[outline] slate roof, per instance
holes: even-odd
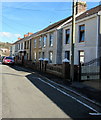
[[[44,32],[46,32],[52,29],[54,29],[58,27],[71,18],[73,17],[71,16],[68,17],[57,22],[51,25],[50,25],[47,27],[35,33],[34,33],[31,35],[25,38],[29,38],[35,36],[36,36]],[[101,5],[97,6],[91,9],[86,11],[78,16],[76,19],[77,20],[82,19],[91,15],[98,13],[101,9]],[[14,43],[12,44],[15,44],[20,41],[24,39],[23,37],[22,39],[18,40]],[[71,22],[71,21],[70,20],[70,22]]]

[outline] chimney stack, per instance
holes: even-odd
[[[20,38],[19,36],[18,40],[22,39]]]
[[[33,33],[28,32],[28,36],[32,35]]]
[[[25,33],[24,38],[29,36],[27,35],[29,34],[26,34]]]
[[[78,14],[82,12],[85,12],[87,8],[87,6],[86,1],[82,1],[78,0],[78,2],[76,2],[76,14]]]
[[[29,36],[33,34],[33,33],[28,32],[28,33],[24,35],[24,38]]]

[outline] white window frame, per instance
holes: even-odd
[[[50,33],[49,42],[49,46],[52,47],[53,47],[54,37],[54,33]]]
[[[43,47],[46,47],[47,36],[45,35],[43,38]]]
[[[39,48],[43,47],[42,46],[42,37],[40,37],[39,40]]]
[[[65,30],[65,44],[70,44],[70,34],[70,28],[69,28]],[[69,40],[67,42],[67,38],[66,40],[68,34],[69,36]],[[67,34],[67,30],[68,32],[69,30],[69,33]]]
[[[50,63],[53,63],[53,52],[51,50],[49,53],[49,59]]]
[[[34,48],[36,48],[37,42],[36,38],[35,40],[34,38]]]

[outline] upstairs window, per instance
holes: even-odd
[[[29,41],[27,41],[27,49],[29,49]]]
[[[42,45],[42,37],[40,37],[39,40],[39,49]]]
[[[20,50],[20,42],[18,45],[18,50]]]
[[[23,49],[23,43],[21,43],[21,49]]]
[[[66,37],[65,44],[69,44],[70,42],[70,29],[67,29],[66,32]]]
[[[84,42],[85,40],[85,25],[80,25],[79,28],[79,42]]]
[[[52,32],[50,35],[49,46],[53,46],[53,44],[54,36]]]
[[[43,39],[43,47],[47,46],[46,45],[47,36],[44,36]]]
[[[25,40],[24,47],[26,50],[26,42]]]
[[[36,48],[36,38],[34,41],[34,48]]]

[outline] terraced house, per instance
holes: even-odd
[[[35,62],[39,61],[39,58],[47,58],[49,59],[49,63],[54,64],[61,64],[63,59],[68,58],[66,59],[70,59],[70,47],[71,41],[72,21],[72,16],[70,16],[66,18],[49,26],[42,30],[32,34],[26,36],[26,35],[20,40],[14,43],[16,44],[13,45],[17,46],[17,50],[14,50],[21,53],[21,46],[23,46],[22,52],[23,51],[25,51],[24,58],[24,59],[28,60],[37,61]],[[79,62],[83,62],[81,63],[87,62],[93,59],[97,58],[101,56],[101,13],[101,5],[100,5],[89,10],[86,10],[86,3],[84,2],[79,2],[81,3],[77,3],[76,16],[76,33],[75,31],[76,38],[74,48],[75,46],[74,53],[74,60],[75,64],[79,64]]]
[[[29,38],[32,33],[27,33],[29,34],[25,34],[23,38],[18,38],[18,40],[14,43],[11,45],[10,50],[11,50],[10,53],[11,56],[18,56],[18,57],[20,60],[23,55],[24,57],[24,59],[29,60],[30,60],[30,43]]]
[[[101,55],[101,5],[99,6],[98,6],[89,10],[88,10],[83,13],[76,16],[76,28],[75,37],[74,54],[74,60],[75,64],[79,64],[79,62],[85,63],[83,62],[88,62],[96,58],[99,58]],[[62,38],[63,42],[61,43],[63,43],[62,48],[62,59],[66,58],[69,59],[70,59],[70,51],[71,37],[72,25],[71,20],[68,20],[67,22],[63,24],[61,28],[63,29],[63,40]]]
[[[61,47],[62,41],[62,30],[57,28],[61,25],[71,17],[67,18],[51,25],[44,29],[40,31],[35,34],[31,35],[32,39],[31,38],[32,44],[32,49],[31,47],[32,51],[31,49],[32,53],[32,60],[38,61],[40,57],[41,58],[47,58],[49,59],[49,63],[58,64],[60,64],[62,60],[61,56],[62,52],[62,45]]]

